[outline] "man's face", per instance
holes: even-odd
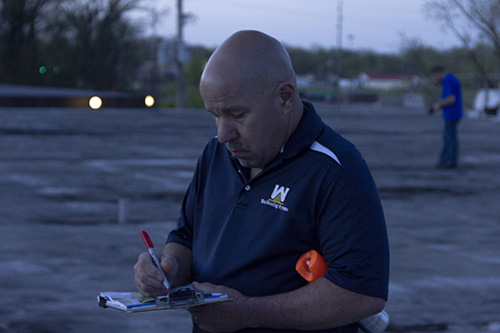
[[[434,83],[434,84],[439,85],[442,83],[444,77],[443,73],[440,72],[436,72],[431,74],[431,77]]]
[[[288,116],[284,114],[280,108],[279,96],[273,90],[250,91],[228,84],[201,84],[200,90],[206,109],[215,117],[218,134],[218,141],[224,144],[231,153],[244,167],[253,168],[264,168],[280,151],[286,140],[288,124]]]

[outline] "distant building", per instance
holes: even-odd
[[[297,85],[299,88],[310,87],[314,84],[315,80],[315,79],[314,75],[309,74],[307,75],[297,75],[296,79],[297,81]]]
[[[414,75],[393,73],[361,73],[358,78],[358,83],[360,88],[379,89],[389,90],[392,89],[408,89],[417,86],[419,82],[419,77]]]
[[[157,51],[157,56],[159,65],[163,66],[167,66],[176,62],[176,53],[178,45],[176,39],[169,39],[167,40],[163,40],[160,44]],[[191,57],[191,53],[188,46],[184,43],[180,46],[179,59],[182,63],[186,63],[190,61]]]

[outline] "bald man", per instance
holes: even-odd
[[[289,56],[282,44],[272,37],[257,31],[240,31],[229,37],[212,55],[201,77],[200,91],[206,110],[214,116],[218,136],[209,142],[199,160],[194,176],[185,196],[177,228],[170,233],[161,257],[161,265],[172,285],[177,286],[193,282],[193,286],[200,291],[227,293],[233,301],[191,308],[194,332],[288,332],[296,330],[323,332],[357,332],[357,321],[383,310],[388,292],[389,254],[384,216],[375,185],[366,164],[355,147],[322,122],[311,104],[300,99],[297,89],[295,75]],[[145,297],[165,294],[161,273],[154,267],[148,254],[143,252],[134,268],[137,288]],[[323,277],[309,284],[295,271],[295,263],[302,254],[314,248],[324,256],[329,269]]]

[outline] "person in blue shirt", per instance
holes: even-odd
[[[376,186],[365,162],[356,147],[323,123],[312,104],[301,100],[298,93],[295,74],[288,54],[282,44],[272,37],[257,31],[239,31],[231,36],[217,48],[207,63],[200,81],[200,91],[206,110],[214,116],[218,136],[208,142],[199,160],[191,183],[185,195],[177,227],[170,233],[160,258],[162,267],[171,285],[176,286],[192,283],[195,290],[227,293],[233,301],[190,308],[194,332],[286,332],[303,331],[326,332],[357,332],[357,321],[383,310],[388,295],[389,251],[385,220]],[[166,293],[161,276],[146,251],[140,255],[134,269],[137,288],[145,296],[154,296]],[[302,254],[313,249],[323,254],[329,270],[324,276],[309,284],[295,271],[295,264]]]
[[[434,66],[431,71],[431,76],[434,82],[442,87],[440,100],[434,103],[431,109],[431,113],[438,110],[442,109],[442,117],[444,121],[443,141],[443,145],[439,161],[437,165],[438,168],[444,168],[448,169],[457,167],[459,158],[458,125],[462,117],[463,111],[461,85],[457,77],[450,73],[447,73],[442,66]]]

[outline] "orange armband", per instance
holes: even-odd
[[[328,268],[324,259],[318,252],[314,250],[310,250],[303,254],[298,260],[295,267],[296,270],[304,279],[310,283],[314,281],[323,276],[326,272]]]

